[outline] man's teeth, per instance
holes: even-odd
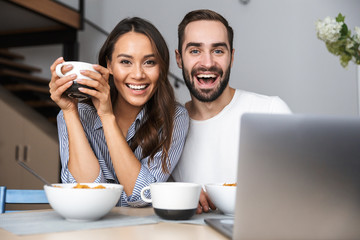
[[[146,88],[148,86],[146,85],[136,85],[128,84],[128,87],[135,90],[142,90]]]
[[[199,78],[216,78],[216,75],[214,74],[200,74],[196,76]]]

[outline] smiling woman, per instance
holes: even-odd
[[[150,40],[146,35],[134,32],[130,32],[121,36],[116,43],[111,58],[106,62],[110,73],[113,77],[116,88],[119,93],[117,101],[124,101],[130,103],[132,106],[141,108],[154,94],[157,83],[160,73],[160,67],[156,60]]]
[[[127,206],[142,206],[148,204],[140,198],[140,189],[154,182],[166,181],[177,163],[182,152],[189,125],[189,119],[188,114],[184,107],[176,103],[173,91],[168,79],[169,61],[169,52],[165,41],[156,28],[146,20],[137,17],[121,20],[109,35],[99,53],[99,65],[92,65],[97,72],[83,70],[81,74],[93,80],[81,79],[76,81],[94,89],[80,88],[80,91],[91,96],[91,101],[80,103],[75,99],[68,98],[62,94],[71,85],[76,76],[67,76],[60,79],[54,71],[57,65],[65,61],[61,58],[57,59],[51,67],[52,75],[50,86],[51,97],[62,109],[58,116],[58,125],[62,166],[61,177],[63,182],[74,182],[119,183],[125,187],[118,205]]]

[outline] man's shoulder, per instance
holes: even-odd
[[[272,96],[263,94],[250,91],[248,91],[240,89],[236,89],[236,94],[237,94],[241,97],[247,97],[255,99],[263,100],[267,100],[275,98],[278,98],[278,96]]]
[[[278,96],[274,96],[257,93],[254,92],[237,89],[238,99],[239,102],[241,102],[249,107],[253,108],[254,111],[259,110],[259,111],[282,112],[286,112],[286,113],[291,111],[285,102]]]

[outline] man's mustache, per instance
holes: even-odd
[[[199,73],[204,72],[215,72],[219,74],[221,77],[223,74],[223,73],[222,69],[215,66],[213,66],[209,68],[199,67],[200,68],[195,68],[191,71],[191,75],[193,76]]]

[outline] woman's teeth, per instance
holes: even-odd
[[[127,84],[127,85],[130,89],[137,90],[143,90],[149,85],[137,85]]]

